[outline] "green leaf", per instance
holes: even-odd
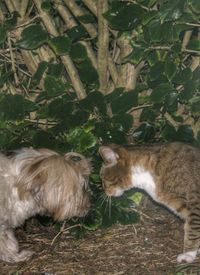
[[[109,103],[113,101],[120,96],[121,96],[124,91],[124,88],[120,87],[121,88],[117,88],[115,89],[110,93],[106,95],[105,96],[106,101]]]
[[[165,63],[165,73],[167,77],[169,80],[173,79],[174,75],[175,76],[177,69],[177,68],[174,62],[169,61]]]
[[[191,40],[190,40],[187,46],[187,49],[191,50],[198,51],[200,52],[200,40],[198,39],[193,39]]]
[[[20,17],[19,13],[16,11],[15,10],[12,14],[11,18],[8,18],[6,21],[5,19],[4,26],[8,32],[9,31],[12,30],[17,24],[17,18]]]
[[[161,133],[161,136],[167,141],[172,141],[176,139],[176,130],[172,125],[168,124],[166,124],[163,129]]]
[[[153,137],[154,139],[155,134],[155,130],[153,126],[151,124],[147,123],[142,123],[135,131],[134,129],[133,136],[132,134],[134,140],[138,141],[139,142],[148,142],[152,141]]]
[[[148,25],[148,30],[150,38],[152,42],[160,42],[162,39],[163,31],[162,33],[162,28],[160,20],[156,19],[154,20],[152,20]]]
[[[167,0],[169,1],[164,1],[162,5],[161,4],[160,15],[161,13],[160,18],[163,20],[161,21],[172,20],[178,20],[183,14],[184,9],[185,5],[185,1],[183,0],[177,0],[175,1],[171,0]]]
[[[147,14],[146,12],[142,18],[142,21],[143,25],[147,25],[150,21],[156,17],[157,17],[158,13],[158,12],[154,10],[150,11],[150,9]]]
[[[129,114],[125,113],[122,114],[113,116],[112,120],[114,123],[116,128],[117,127],[120,131],[127,132],[133,125],[133,116]]]
[[[177,84],[183,84],[191,80],[192,76],[192,72],[190,68],[188,67],[178,72],[173,79],[173,83],[174,82]]]
[[[34,146],[37,147],[42,148],[40,147],[45,147],[49,148],[54,149],[56,144],[55,142],[55,138],[54,137],[50,132],[42,130],[38,130],[37,133],[36,131],[33,137],[33,140],[32,141]]]
[[[50,12],[52,7],[52,5],[51,0],[43,0],[42,4],[41,2],[41,7],[43,11],[48,12]]]
[[[83,129],[79,128],[74,128],[76,129],[71,130],[67,136],[67,141],[79,152],[83,152],[94,146],[95,146],[96,142],[96,138],[91,132],[87,132]]]
[[[73,102],[71,102],[67,96],[63,96],[62,98],[58,98],[50,102],[49,106],[48,107],[48,116],[52,118],[61,119],[66,119],[71,116],[74,109],[74,105]]]
[[[1,26],[0,27],[0,44],[4,43],[5,41],[7,36],[7,32],[5,27]]]
[[[77,68],[78,68],[79,75],[82,81],[89,85],[93,85],[97,87],[98,87],[99,83],[99,77],[97,71],[93,66],[90,60],[87,58],[82,62],[77,64]]]
[[[104,12],[104,16],[108,21],[108,22],[111,27],[111,28],[123,31],[130,30],[134,29],[140,22],[143,14],[143,10],[139,5],[131,3],[132,2],[113,1],[110,6],[109,10],[105,13]]]
[[[65,36],[58,36],[53,38],[48,41],[50,46],[54,51],[57,55],[65,55],[69,54],[69,53],[71,49],[71,42],[70,38],[69,38]]]
[[[90,13],[91,14],[87,13],[89,14],[85,14],[81,16],[78,16],[77,19],[81,22],[85,24],[91,23],[95,23],[96,21],[95,17]]]
[[[63,94],[64,93],[66,89],[66,85],[64,84],[63,83],[61,80],[49,75],[48,74],[45,78],[44,85],[45,90],[46,90],[49,97],[52,97]]]
[[[133,48],[133,51],[123,59],[123,62],[129,62],[134,64],[138,64],[143,58],[145,54],[144,49],[139,48],[135,48],[134,50]]]
[[[200,2],[197,0],[188,0],[188,2],[192,9],[195,13],[200,13]]]
[[[102,114],[106,114],[106,105],[104,101],[104,97],[102,93],[98,92],[94,91],[96,92],[91,92],[86,98],[80,101],[79,102],[80,106],[86,110],[92,113],[94,112],[94,108],[98,108],[99,112]],[[96,109],[95,111],[97,111]]]
[[[152,92],[150,96],[150,100],[155,103],[159,103],[163,102],[163,101],[168,93],[170,93],[174,90],[173,89],[168,83],[163,83],[159,85],[158,85]]]
[[[2,119],[11,120],[19,120],[24,118],[28,113],[37,109],[37,105],[34,103],[25,99],[24,98],[23,96],[19,95],[11,95],[10,94],[3,96],[3,97],[0,102],[0,116]]]
[[[89,212],[89,213],[84,220],[84,222],[83,227],[88,230],[95,230],[101,226],[102,224],[102,216],[100,212],[96,209],[94,210]]]
[[[87,57],[87,51],[85,47],[85,46],[80,43],[76,43],[75,45],[74,43],[71,49],[70,56],[72,59],[74,61],[78,63],[82,62],[87,59],[88,55]]]
[[[176,139],[180,141],[187,142],[193,142],[194,140],[194,134],[192,129],[191,126],[187,125],[181,125],[178,129],[176,136]]]
[[[163,63],[159,63],[160,59],[159,51],[155,50],[150,52],[149,51],[147,58],[147,60],[149,64],[152,68],[152,70],[153,70],[157,71],[157,69],[156,67],[153,69],[153,66],[155,66],[157,62],[158,66],[157,64],[158,68],[159,66],[163,68],[163,65],[160,65]],[[155,78],[154,73],[153,71],[150,73],[154,74],[151,76],[153,79],[152,80]]]
[[[84,27],[82,25],[78,25],[68,30],[66,31],[68,32],[66,32],[69,38],[74,42],[86,37],[88,37],[88,34]]]
[[[61,77],[62,73],[63,73],[64,67],[62,63],[51,63],[48,65],[48,69],[47,74],[53,76],[57,78]]]
[[[178,99],[177,101],[178,97],[178,96],[177,92],[172,92],[166,95],[164,104],[165,110],[167,110],[169,112],[175,112],[177,111]]]
[[[111,102],[112,112],[115,114],[122,113],[120,112],[125,112],[129,110],[133,107],[138,106],[138,93],[133,90],[132,90],[128,92],[125,92],[122,94],[117,98]]]
[[[200,113],[200,96],[197,96],[193,98],[190,100],[191,105],[191,109],[192,113]]]
[[[36,49],[41,46],[48,41],[48,33],[43,29],[41,25],[37,24],[33,25],[32,25],[26,28],[22,31],[21,38],[20,40],[16,42],[16,45],[17,47],[31,50]]]
[[[196,92],[196,88],[195,81],[193,80],[189,80],[191,81],[187,81],[184,85],[184,89],[181,92],[179,98],[180,96],[180,99],[187,102],[188,100],[192,98],[193,94]]]
[[[35,86],[39,84],[42,78],[44,73],[47,68],[48,64],[46,61],[43,61],[39,63],[37,70],[33,76],[32,77],[31,82],[31,86]]]
[[[160,77],[160,75],[163,75],[164,68],[164,64],[163,62],[159,62],[157,63],[153,66],[150,68],[149,77],[151,81],[154,81]]]

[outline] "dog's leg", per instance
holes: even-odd
[[[7,262],[15,262],[24,261],[31,257],[33,253],[32,251],[27,250],[23,250],[19,252],[19,249],[17,239],[16,239],[12,230],[7,230],[3,231],[0,231],[0,259]]]

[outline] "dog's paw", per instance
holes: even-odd
[[[196,257],[197,251],[189,251],[178,255],[177,260],[178,264],[179,263],[183,262],[190,263],[194,261]]]
[[[33,251],[29,250],[23,250],[19,252],[16,256],[16,260],[14,261],[18,262],[21,261],[25,261],[29,259],[34,253]]]

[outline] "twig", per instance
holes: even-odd
[[[14,75],[15,83],[17,87],[19,84],[19,80],[17,74],[15,63],[13,52],[11,42],[10,33],[8,33],[8,44],[10,52],[10,55],[12,68]]]
[[[151,104],[144,104],[146,105],[142,105],[135,107],[131,108],[128,112],[129,113],[131,113],[138,110],[150,107],[154,106]]]
[[[103,16],[103,14],[108,8],[108,4],[107,0],[99,0],[97,9],[98,11],[98,58],[97,56],[98,63],[98,67],[100,86],[100,92],[101,90],[104,94],[107,92],[108,84],[108,55],[109,35],[108,26],[107,22]]]
[[[36,21],[34,20],[40,17],[37,15],[35,16],[29,20],[21,24],[16,26],[16,27],[13,28],[13,30],[16,29],[21,28],[30,24],[34,21]]]
[[[67,231],[68,231],[73,228],[80,227],[83,225],[81,224],[77,224],[69,227],[65,229],[65,227],[66,221],[64,221],[62,225],[60,230],[53,239],[51,243],[51,247],[52,246],[57,238],[63,233]]]

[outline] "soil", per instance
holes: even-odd
[[[20,228],[15,231],[20,244],[20,248],[33,249],[36,253],[29,261],[16,264],[10,264],[0,261],[0,275],[6,274],[25,275],[31,274],[50,275],[105,275],[119,275],[123,274],[132,275],[170,275],[175,274],[179,275],[186,274],[200,274],[200,260],[195,261],[193,264],[184,264],[178,265],[176,261],[176,256],[182,251],[183,243],[183,222],[168,211],[154,204],[148,202],[146,207],[139,210],[141,218],[139,223],[132,225],[116,225],[106,229],[101,229],[88,233],[84,238],[77,240],[72,237],[66,228],[63,234],[58,234],[54,226],[43,226],[33,219],[29,221],[26,226],[26,230]]]

